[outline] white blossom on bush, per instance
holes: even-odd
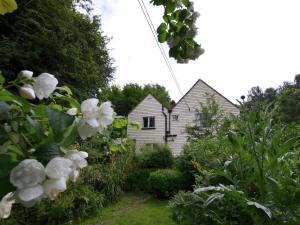
[[[32,85],[26,84],[22,86],[19,91],[20,91],[21,98],[22,97],[26,99],[34,99],[36,98],[35,93],[33,89]]]
[[[113,121],[114,112],[111,106],[111,103],[109,102],[105,102],[100,105],[98,113],[98,119],[100,126],[105,127],[106,127],[112,123]]]
[[[48,98],[54,91],[55,90],[58,83],[58,81],[52,74],[46,73],[42,73],[36,78],[34,84],[33,83],[33,88],[38,99],[41,100],[45,98]]]
[[[46,196],[52,200],[54,200],[58,195],[60,193],[66,190],[67,189],[66,182],[66,181],[63,177],[59,179],[50,179],[46,180],[44,184],[43,185],[44,191]]]
[[[81,111],[83,115],[83,119],[79,121],[77,126],[79,135],[83,140],[94,135],[98,132],[98,133],[102,133],[105,128],[113,122],[114,111],[113,110],[110,102],[105,102],[100,105],[100,108],[98,105],[99,100],[94,98],[93,98],[85,100],[81,104]]]
[[[44,190],[41,184],[39,184],[37,185],[32,187],[28,187],[21,189],[18,191],[17,192],[16,200],[24,206],[27,207],[31,207],[35,205],[36,203],[40,202],[44,195]]]
[[[72,172],[72,168],[73,162],[70,160],[66,158],[60,157],[55,157],[49,161],[45,169],[46,175],[50,178],[55,179],[59,179],[63,178],[67,181],[71,172]]]
[[[7,194],[2,198],[2,200],[0,202],[0,219],[3,219],[8,218],[11,212],[12,206],[14,202],[15,204],[15,201],[13,197],[14,195],[15,194],[11,192]]]
[[[69,111],[68,109],[66,113],[69,115],[74,116],[76,115],[78,110],[76,109],[78,108],[70,108]]]
[[[24,78],[29,79],[31,79],[33,75],[33,72],[28,70],[22,70],[19,75]]]
[[[45,171],[44,167],[41,163],[34,159],[26,159],[22,161],[14,168],[12,170],[10,173],[10,181],[13,185],[19,189],[21,189],[27,187],[32,187],[37,185],[41,183],[45,180]]]
[[[65,154],[65,158],[66,158],[72,161],[74,166],[75,166],[75,169],[81,169],[87,166],[87,162],[86,158],[88,157],[88,153],[83,151],[74,150],[70,150]]]

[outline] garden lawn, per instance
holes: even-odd
[[[114,205],[105,208],[100,212],[92,217],[85,220],[79,225],[175,225],[175,224],[170,217],[170,210],[168,207],[168,200],[159,200],[152,197],[148,195],[144,195],[126,194],[121,198],[119,202]]]

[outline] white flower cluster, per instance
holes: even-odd
[[[23,85],[20,89],[20,94],[23,98],[30,99],[35,99],[36,97],[40,100],[47,98],[53,93],[56,88],[58,81],[52,74],[47,73],[43,73],[41,74],[37,77],[36,78],[32,77],[34,72],[26,70],[24,70],[20,72],[20,76],[29,80],[33,80],[33,85],[29,84],[27,84]]]
[[[114,111],[113,110],[110,102],[105,102],[98,106],[99,100],[95,98],[91,98],[86,100],[81,103],[81,111],[83,115],[83,118],[78,122],[77,126],[79,135],[83,140],[96,134],[97,133],[103,133],[104,129],[113,122]]]
[[[13,193],[12,192],[3,197],[0,203],[0,218],[7,218],[10,214],[13,203],[20,203],[26,207],[31,207],[37,203],[43,198],[55,199],[59,194],[67,189],[67,181],[70,180],[75,182],[79,175],[80,170],[88,165],[86,159],[88,157],[88,153],[81,151],[71,150],[66,153],[64,157],[56,157],[49,161],[45,168],[41,163],[34,159],[26,159],[20,162],[10,173],[10,181],[17,189],[17,191]]]

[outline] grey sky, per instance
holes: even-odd
[[[250,88],[258,85],[263,88],[276,87],[284,81],[292,81],[295,74],[300,73],[300,32],[299,28],[300,16],[299,10],[300,6],[300,0],[194,0],[196,9],[201,15],[198,21],[198,35],[196,39],[201,43],[206,52],[197,60],[185,65],[178,65],[174,60],[170,59],[172,65],[184,93],[200,78],[233,101],[240,96],[247,93]],[[94,0],[95,14],[102,15],[103,33],[113,38],[109,45],[111,55],[115,60],[115,65],[117,69],[114,83],[121,85],[131,82],[142,84],[151,83],[157,83],[165,86],[173,99],[177,100],[181,97],[169,73],[136,0]],[[156,27],[162,20],[163,8],[151,6],[148,0],[144,0]]]

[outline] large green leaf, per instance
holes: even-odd
[[[27,120],[34,129],[35,129],[36,133],[35,133],[37,138],[39,139],[37,140],[41,140],[44,135],[43,128],[38,122],[34,120],[29,116],[27,114],[26,118]]]
[[[17,9],[17,5],[15,1],[16,0],[0,0],[0,15],[3,15],[7,13],[10,13],[16,10]]]
[[[11,191],[15,190],[15,189],[9,181],[10,172],[17,164],[17,162],[13,156],[9,154],[3,154],[1,155],[0,156],[0,199],[6,194]]]
[[[52,144],[43,144],[45,145],[40,145],[36,150],[33,155],[37,157],[38,161],[42,162],[45,166],[47,162],[53,158],[59,156],[60,149],[58,145]]]
[[[49,119],[49,122],[53,132],[54,138],[55,140],[59,142],[60,141],[63,139],[64,132],[68,129],[69,125],[70,127],[74,121],[75,117],[73,116],[71,116],[61,111],[53,109],[49,107],[46,108],[46,113]]]

